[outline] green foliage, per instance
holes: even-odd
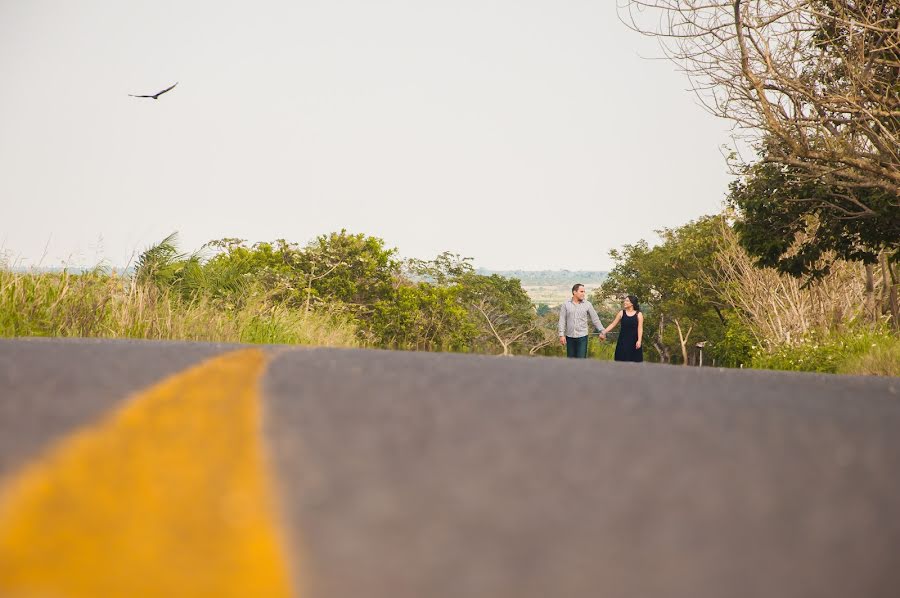
[[[644,346],[655,351],[645,351],[645,355],[666,362],[681,356],[680,340],[673,324],[677,321],[685,334],[691,329],[688,341],[690,347],[698,341],[707,341],[713,348],[724,339],[728,320],[728,308],[719,296],[710,275],[712,271],[724,216],[719,215],[700,219],[677,228],[657,231],[663,242],[652,248],[643,240],[610,252],[615,264],[601,288],[593,297],[593,302],[601,304],[609,296],[621,297],[627,294],[636,295],[644,313]],[[617,306],[614,313],[622,308]]]
[[[338,314],[330,314],[326,312],[307,312],[295,309],[257,297],[249,302],[242,310],[235,314],[239,327],[239,341],[247,343],[335,346],[359,346],[356,327],[350,320]]]
[[[784,345],[767,352],[764,347],[755,347],[751,363],[754,368],[832,373],[865,373],[887,375],[900,375],[900,339],[892,335],[886,330],[873,331],[864,329],[856,329],[844,333],[825,336],[819,335],[811,335],[794,345]]]
[[[609,361],[613,361],[615,354],[615,349],[616,343],[615,338],[611,337],[605,341],[601,341],[599,337],[591,335],[588,342],[588,357],[594,359]]]
[[[750,366],[753,358],[753,345],[755,341],[752,332],[735,319],[729,319],[722,336],[716,343],[709,346],[704,354],[704,363],[714,363],[720,367],[735,367]]]
[[[298,267],[312,279],[312,289],[317,297],[326,297],[353,306],[367,308],[391,296],[395,279],[400,274],[400,263],[396,257],[396,250],[385,248],[384,240],[362,234],[350,234],[343,230],[338,233],[320,236],[296,256]]]
[[[297,256],[300,249],[280,238],[274,244],[263,242],[248,247],[242,239],[227,238],[210,242],[203,248],[217,252],[203,266],[205,291],[208,296],[219,299],[230,305],[238,305],[251,289],[258,289],[269,295],[275,302],[294,307],[302,305],[304,298],[303,291],[309,276],[297,266]]]
[[[176,246],[177,238],[177,233],[172,233],[160,242],[144,251],[139,257],[136,264],[135,273],[136,282],[140,284],[152,284],[163,287],[170,287],[174,286],[185,287],[185,278],[192,281],[196,273],[192,266],[196,265],[196,256],[189,256],[179,253]]]
[[[459,287],[460,302],[468,308],[471,320],[478,330],[474,345],[479,352],[489,352],[491,347],[499,348],[501,353],[506,354],[526,350],[543,341],[545,335],[541,332],[538,318],[530,299],[523,289],[519,280],[506,278],[495,274],[488,276],[470,273],[457,277],[455,282]]]
[[[897,209],[897,198],[880,189],[837,189],[811,179],[796,168],[774,163],[760,162],[747,167],[743,177],[730,185],[729,202],[741,215],[735,226],[742,246],[757,259],[758,265],[772,267],[792,276],[819,278],[828,274],[831,262],[836,257],[844,260],[875,263],[881,250],[886,249],[900,260],[900,216]]]
[[[389,299],[381,300],[375,304],[373,313],[367,323],[373,342],[379,346],[391,348],[439,351],[466,351],[477,330],[469,318],[469,312],[459,301],[459,286],[444,287],[421,282],[400,286]]]
[[[837,369],[837,373],[848,374],[867,375],[900,376],[900,339],[894,336],[882,335],[874,339],[865,350],[851,355],[842,360]]]
[[[210,242],[203,249],[214,253],[208,260],[177,253],[174,234],[147,251],[140,257],[137,279],[165,292],[174,293],[186,301],[209,301],[227,311],[243,309],[249,298],[264,294],[273,306],[290,310],[344,312],[353,317],[361,340],[374,346],[410,349],[494,352],[499,342],[504,352],[524,351],[542,339],[531,303],[518,281],[497,276],[475,275],[470,259],[445,251],[432,260],[410,260],[404,265],[412,281],[405,277],[394,249],[387,249],[381,239],[342,231],[321,236],[303,248],[282,240],[248,246],[244,240],[228,238]],[[273,329],[283,312],[270,312],[247,322],[246,339],[274,338]]]
[[[347,346],[364,345],[400,349],[559,356],[566,354],[557,339],[558,312],[544,305],[535,308],[518,279],[477,273],[468,259],[445,251],[433,260],[409,260],[403,265],[381,239],[342,231],[319,237],[304,247],[282,240],[249,245],[241,239],[222,239],[205,245],[202,253],[179,254],[173,234],[141,254],[134,277],[127,278],[98,269],[84,273],[22,274],[0,268],[0,336],[64,336],[174,339]],[[754,346],[756,336],[724,301],[715,273],[725,221],[718,215],[659,232],[662,242],[651,248],[644,240],[611,253],[617,264],[592,302],[607,324],[622,307],[614,296],[637,294],[645,316],[644,345],[647,359],[659,352],[662,361],[679,361],[682,347],[673,323],[692,329],[687,348],[706,340],[703,356],[705,364],[835,372],[898,375],[900,342],[886,330],[852,329],[838,335],[825,330],[791,346]],[[589,357],[612,360],[615,335],[609,341],[589,340]]]
[[[445,285],[450,284],[460,277],[473,272],[472,258],[464,258],[457,254],[446,251],[440,254],[433,260],[409,259],[406,263],[406,267],[413,278],[423,279],[427,282],[432,282],[438,285]]]

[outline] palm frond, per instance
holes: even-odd
[[[134,278],[139,283],[152,283],[158,285],[170,283],[175,276],[179,263],[185,260],[185,254],[180,254],[177,249],[177,232],[173,232],[158,243],[145,250],[139,257],[136,263]]]

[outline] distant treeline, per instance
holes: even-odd
[[[571,285],[577,282],[590,285],[602,283],[609,273],[605,271],[573,270],[493,270],[478,268],[475,273],[488,276],[496,274],[505,278],[516,278],[525,286],[552,286]]]

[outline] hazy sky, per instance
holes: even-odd
[[[501,269],[608,269],[608,250],[644,238],[655,240],[654,229],[675,226],[720,209],[729,179],[719,147],[730,142],[727,123],[706,113],[688,90],[688,81],[671,63],[641,58],[660,54],[654,43],[626,29],[616,17],[615,0],[407,0],[119,1],[0,0],[0,247],[21,263],[56,263],[125,265],[131,255],[177,230],[183,250],[194,250],[210,239],[236,236],[253,242],[283,238],[304,244],[318,235],[343,228],[380,237],[406,257],[430,258],[445,249],[475,258],[476,266]],[[180,85],[157,101],[127,96],[158,91],[177,81]]]

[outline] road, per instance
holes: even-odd
[[[539,358],[514,358],[380,351],[113,341],[0,340],[0,473],[5,481],[0,502],[0,595],[35,589],[66,595],[96,595],[98,587],[121,588],[121,595],[152,595],[164,592],[130,584],[128,557],[169,572],[181,595],[206,595],[218,580],[236,595],[519,598],[570,597],[897,597],[900,583],[900,380]],[[85,557],[70,566],[46,566],[66,557],[68,545]],[[76,519],[80,530],[59,536]],[[105,503],[103,521],[92,511]],[[96,488],[112,488],[98,498]]]

